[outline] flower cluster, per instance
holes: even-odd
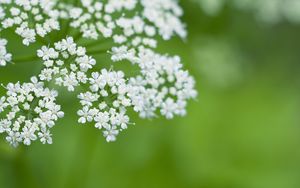
[[[157,0],[141,0],[141,4],[143,5],[144,9],[143,14],[142,16],[155,25],[158,30],[160,35],[166,40],[170,39],[173,35],[178,35],[183,38],[187,35],[184,24],[182,24],[181,20],[178,18],[183,15],[183,11],[182,10],[177,3],[177,1],[171,0],[163,0],[165,1]]]
[[[72,21],[70,25],[75,28],[79,28],[85,38],[98,39],[99,35],[101,34],[102,36],[107,38],[112,36],[112,31],[115,26],[112,20],[112,17],[108,14],[103,14],[102,12],[104,7],[102,2],[90,0],[81,0],[81,7],[74,7],[69,11],[70,15],[69,16]]]
[[[26,145],[30,145],[32,141],[39,140],[44,144],[52,144],[50,129],[54,126],[56,121],[64,116],[60,106],[56,104],[57,91],[45,88],[43,83],[38,81],[37,77],[33,77],[30,83],[25,83],[21,84],[19,83],[13,84],[11,83],[6,86],[7,92],[7,96],[0,99],[0,111],[1,115],[0,122],[0,133],[7,133],[6,139],[10,144],[16,147],[19,143],[23,143]]]
[[[195,80],[190,76],[188,72],[183,70],[180,58],[178,56],[172,57],[155,53],[151,50],[145,49],[140,51],[135,60],[141,68],[141,75],[130,79],[129,85],[131,86],[129,94],[136,112],[139,112],[142,118],[151,118],[156,116],[157,110],[168,119],[172,119],[176,115],[184,116],[186,112],[185,108],[188,100],[196,97],[197,93],[195,89]]]
[[[41,61],[41,69],[37,77],[32,77],[32,83],[16,84],[11,83],[6,87],[8,91],[6,97],[2,97],[0,101],[0,133],[7,133],[6,140],[16,147],[21,141],[26,145],[39,138],[42,143],[52,143],[51,135],[49,129],[54,126],[56,121],[64,115],[56,103],[57,92],[44,87],[44,85],[67,88],[68,92],[80,91],[78,97],[81,107],[77,111],[79,124],[91,123],[102,132],[107,142],[115,141],[120,132],[126,129],[132,123],[127,112],[131,109],[137,113],[143,118],[154,118],[160,114],[168,119],[172,119],[175,116],[185,116],[187,101],[196,97],[195,81],[184,68],[179,57],[161,54],[155,51],[159,40],[170,40],[174,35],[184,39],[187,34],[185,26],[179,18],[184,14],[176,0],[89,0],[79,0],[72,3],[60,2],[56,0],[0,0],[0,33],[5,29],[11,28],[22,37],[24,46],[38,41],[46,44],[38,49],[34,58]],[[114,43],[104,50],[113,63],[126,63],[139,68],[134,75],[126,75],[125,71],[114,69],[107,70],[90,55],[100,53],[103,49],[92,50],[88,47],[100,45],[104,38]],[[11,55],[6,52],[6,40],[0,40],[0,63],[4,65],[11,60]],[[54,30],[58,30],[60,34],[47,36],[47,40],[41,39]],[[86,38],[83,45],[79,42],[81,38]]]
[[[54,9],[56,5],[56,1],[44,0],[0,0],[0,29],[14,28],[15,32],[23,38],[23,44],[28,45],[36,41],[36,35],[43,37],[49,33],[54,30],[59,30],[60,28],[58,20],[59,16],[60,16],[59,11]]]
[[[6,66],[8,62],[10,62],[12,58],[12,55],[11,54],[7,52],[6,46],[7,44],[7,40],[5,39],[1,39],[0,37],[0,66]]]
[[[89,77],[90,91],[84,93],[80,93],[78,97],[83,108],[78,111],[79,119],[79,123],[95,122],[95,127],[99,129],[103,129],[103,133],[106,138],[108,142],[116,140],[116,136],[118,135],[121,130],[127,129],[129,122],[129,118],[126,114],[126,108],[131,107],[131,101],[128,96],[129,87],[124,78],[124,73],[121,71],[116,72],[114,71],[109,71],[105,69],[102,69],[101,72],[93,72],[90,79]]]
[[[55,47],[51,48],[44,46],[39,50],[37,52],[38,57],[42,58],[45,68],[41,72],[39,76],[40,80],[45,81],[50,81],[55,80],[56,85],[67,87],[68,91],[74,91],[76,87],[82,83],[87,83],[87,77],[86,72],[93,67],[96,63],[95,59],[90,56],[86,55],[86,49],[83,47],[78,47],[74,41],[72,37],[68,37],[59,42],[55,43]]]
[[[184,24],[180,21],[179,17],[183,14],[182,10],[174,0],[163,0],[165,1],[157,0],[127,0],[123,1],[113,0],[108,0],[107,4],[95,0],[81,0],[81,7],[74,7],[70,10],[71,26],[80,30],[85,38],[98,39],[100,36],[106,38],[113,38],[115,43],[124,43],[134,39],[139,40],[144,33],[146,42],[152,38],[152,37],[158,34],[163,37],[166,41],[176,34],[182,37],[186,37],[186,32]],[[132,16],[129,12],[134,11],[137,13]],[[138,9],[142,7],[142,12]],[[114,18],[110,16],[114,14]]]

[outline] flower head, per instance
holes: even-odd
[[[12,55],[11,54],[7,52],[6,46],[7,44],[7,40],[5,39],[1,39],[0,37],[0,66],[6,66],[8,62],[10,62],[12,58]]]
[[[130,116],[126,115],[127,108],[131,107],[131,101],[128,96],[129,88],[124,77],[124,73],[121,71],[109,71],[105,69],[102,69],[101,72],[94,72],[89,80],[90,87],[90,91],[84,93],[80,93],[78,97],[83,108],[77,112],[80,117],[78,121],[80,123],[94,122],[96,128],[102,130],[105,137],[108,142],[117,140],[115,138],[121,130],[127,129],[129,123],[129,117]]]
[[[37,81],[37,77],[32,77],[32,82],[23,84],[17,83],[16,84],[10,83],[6,86],[7,92],[7,96],[1,98],[0,107],[1,118],[0,119],[0,133],[7,133],[6,139],[10,144],[16,147],[21,143],[26,145],[30,145],[34,141],[39,139],[43,143],[52,143],[51,135],[49,131],[55,124],[56,121],[64,116],[60,106],[56,104],[57,91],[46,88],[44,88],[43,83]]]
[[[83,83],[87,83],[87,77],[86,72],[93,67],[96,63],[95,59],[90,56],[86,55],[86,49],[82,47],[78,47],[74,41],[72,37],[68,37],[59,42],[55,43],[55,47],[51,48],[44,46],[37,52],[38,57],[40,57],[44,62],[44,68],[39,75],[39,78],[43,81],[49,81],[54,80],[57,85],[66,87],[70,91],[74,91],[76,87]]]
[[[174,36],[185,38],[187,34],[185,26],[179,18],[184,14],[176,0],[108,0],[104,1],[92,0],[80,0],[76,3],[67,3],[56,0],[0,0],[0,32],[11,27],[23,38],[23,44],[28,45],[35,42],[43,43],[36,52],[37,59],[42,61],[40,72],[30,83],[11,83],[6,86],[7,95],[0,98],[0,133],[6,134],[6,139],[11,145],[16,146],[21,143],[29,145],[34,141],[39,140],[44,144],[52,144],[52,135],[50,130],[64,114],[56,102],[57,92],[44,86],[54,87],[61,86],[72,92],[80,85],[80,92],[78,96],[81,106],[77,112],[79,124],[92,124],[101,131],[107,142],[115,141],[120,132],[128,128],[132,124],[127,110],[132,109],[143,118],[153,118],[160,114],[168,119],[186,114],[187,101],[196,97],[195,80],[184,68],[179,57],[161,54],[156,52],[158,41],[169,40]],[[138,68],[134,76],[127,75],[121,70],[108,70],[101,66],[91,54],[99,55],[98,52],[106,52],[107,59],[112,63],[127,63]],[[6,51],[7,40],[0,38],[0,66],[4,66],[11,61],[11,54]],[[108,47],[104,49],[92,49],[100,46],[104,40],[110,42]],[[58,31],[53,35],[45,36],[54,31]],[[82,41],[81,37],[87,39]]]
[[[55,9],[57,1],[55,0],[51,1],[47,0],[18,0],[14,1],[8,0],[0,1],[0,30],[15,27],[15,32],[23,38],[23,44],[28,45],[36,41],[37,36],[43,37],[47,34],[54,30],[59,30],[60,26],[58,21],[59,15],[59,11]]]
[[[175,115],[179,115],[184,116],[186,113],[185,107],[186,107],[187,100],[195,98],[198,92],[194,89],[195,85],[195,80],[189,75],[188,71],[183,70],[180,58],[178,56],[170,57],[166,55],[162,55],[155,53],[151,50],[143,49],[140,52],[135,60],[141,70],[141,74],[136,77],[130,79],[129,84],[131,88],[129,94],[130,97],[134,106],[134,110],[140,113],[140,116],[144,118],[151,118],[156,116],[156,111],[160,110],[161,114],[170,120]]]

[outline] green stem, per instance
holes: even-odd
[[[89,51],[88,54],[91,55],[97,55],[104,54],[108,53],[109,49],[102,49],[104,50],[99,50]]]
[[[15,150],[17,150],[15,156],[13,160],[13,166],[14,174],[16,178],[18,181],[14,182],[16,183],[16,187],[30,187],[35,188],[40,187],[40,186],[36,180],[36,178],[33,174],[31,170],[30,166],[28,163],[29,161],[27,160],[26,153],[27,149],[25,146],[21,145]],[[26,176],[23,175],[25,174]]]
[[[80,32],[78,33],[73,37],[74,41],[75,42],[76,42],[82,37],[82,33]]]
[[[90,48],[94,47],[98,45],[102,45],[107,43],[110,42],[112,42],[110,41],[112,40],[106,38],[102,39],[95,41],[85,44],[80,44],[86,48]]]
[[[13,59],[14,64],[15,63],[19,63],[32,62],[38,60],[37,56],[30,56],[26,57],[22,57],[15,59]]]
[[[66,20],[66,22],[64,28],[61,30],[64,30],[60,33],[63,33],[57,38],[65,38],[65,37],[69,32],[71,28],[70,24],[72,20],[70,19]],[[73,4],[75,7],[79,5],[79,0],[74,0]]]

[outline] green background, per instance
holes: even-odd
[[[196,79],[199,93],[197,100],[189,102],[188,116],[168,121],[162,118],[150,120],[140,120],[135,113],[131,115],[134,125],[120,135],[116,143],[106,143],[101,132],[90,125],[78,125],[76,114],[79,105],[75,94],[70,94],[62,90],[58,100],[62,105],[66,115],[52,131],[54,142],[53,146],[36,143],[29,147],[11,148],[4,140],[4,136],[0,136],[0,188],[20,187],[25,188],[83,188],[87,187],[96,188],[102,187],[109,188],[121,187],[154,188],[261,188],[300,188],[300,94],[300,26],[284,22],[274,25],[258,22],[251,13],[242,12],[226,6],[218,16],[210,17],[206,16],[197,4],[185,0],[180,2],[185,12],[183,20],[187,23],[189,35],[185,42],[177,38],[165,43],[160,43],[159,52],[180,55],[185,66]],[[1,83],[28,81],[31,76],[37,74],[41,68],[38,62],[18,63],[0,69]],[[25,47],[21,45],[18,37],[8,32],[3,34],[11,41],[9,49],[20,57],[24,57],[40,47],[40,44]],[[107,55],[98,55],[97,60],[105,66],[110,66]],[[0,88],[0,95],[4,94],[4,89]]]

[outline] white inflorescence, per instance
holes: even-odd
[[[19,83],[13,84],[11,83],[6,86],[7,92],[7,96],[0,99],[0,111],[1,115],[0,124],[0,133],[7,133],[6,139],[10,144],[16,147],[19,143],[23,143],[26,145],[30,145],[32,141],[39,140],[44,144],[52,144],[50,129],[54,126],[56,121],[64,116],[64,112],[60,111],[61,107],[56,102],[57,92],[44,87],[42,82],[38,82],[37,78],[33,77],[31,83],[25,83],[21,84]]]
[[[87,83],[87,77],[86,72],[93,67],[96,63],[95,59],[90,56],[86,55],[86,49],[82,47],[78,47],[74,42],[73,37],[69,37],[59,42],[55,43],[55,47],[51,48],[44,46],[37,52],[38,57],[43,59],[45,68],[41,72],[39,76],[40,80],[44,81],[48,81],[55,80],[56,85],[67,87],[68,91],[74,91],[76,87],[82,83]]]
[[[182,24],[181,20],[178,18],[183,15],[183,11],[182,10],[177,3],[177,1],[171,0],[163,0],[165,1],[157,0],[141,0],[141,4],[143,5],[144,9],[142,16],[155,25],[158,30],[159,34],[166,40],[170,39],[172,36],[176,34],[183,38],[187,35],[184,24]]]
[[[8,62],[10,62],[12,58],[12,55],[11,54],[7,52],[6,46],[7,44],[7,40],[5,39],[1,39],[0,37],[0,66],[6,66]]]
[[[142,118],[154,118],[161,115],[168,119],[185,115],[188,100],[196,98],[195,81],[183,67],[180,57],[157,53],[158,40],[170,40],[174,35],[184,39],[187,34],[185,26],[179,18],[184,14],[176,0],[80,0],[73,4],[50,0],[0,0],[0,31],[13,27],[22,38],[24,46],[39,40],[38,36],[42,37],[54,30],[60,30],[56,40],[60,42],[47,44],[38,49],[36,55],[42,62],[42,68],[37,77],[33,79],[33,83],[23,84],[8,84],[7,97],[2,97],[0,101],[0,132],[8,134],[7,141],[15,146],[22,141],[26,145],[39,138],[44,143],[52,143],[50,129],[63,114],[60,110],[60,106],[55,103],[57,93],[44,88],[43,84],[65,87],[70,92],[80,91],[78,96],[81,106],[77,111],[79,124],[93,124],[97,129],[101,130],[107,142],[115,141],[120,132],[126,129],[132,123],[127,112],[131,109]],[[126,75],[125,71],[120,70],[106,69],[89,54],[97,54],[99,50],[89,50],[90,46],[101,44],[103,38],[108,39],[113,43],[107,51],[112,63],[127,63],[138,69],[133,76]],[[0,60],[3,65],[11,61],[11,55],[6,52],[6,39],[0,42]],[[86,46],[79,43],[78,38],[84,38],[95,41]],[[45,40],[40,42],[51,41],[51,36]]]
[[[127,108],[131,106],[131,101],[128,96],[129,88],[124,77],[124,73],[121,71],[116,72],[114,71],[109,71],[105,69],[102,69],[101,72],[93,72],[89,81],[90,87],[90,91],[84,93],[80,93],[78,97],[83,108],[77,112],[80,117],[78,121],[83,124],[87,122],[94,122],[97,129],[102,129],[105,137],[108,142],[115,141],[119,131],[126,129],[129,123],[129,118],[126,114]]]
[[[54,8],[56,4],[56,0],[0,0],[0,29],[14,28],[15,32],[23,38],[23,44],[28,45],[36,41],[36,35],[43,37],[49,33],[53,30],[59,30],[60,28],[58,18],[60,16],[59,11],[55,10]]]
[[[156,116],[157,110],[168,119],[172,119],[176,115],[184,116],[186,112],[185,108],[188,100],[196,97],[197,93],[195,89],[195,81],[189,74],[187,71],[183,70],[182,65],[178,56],[172,57],[165,55],[156,54],[151,50],[142,50],[136,59],[141,69],[141,75],[130,79],[130,84],[131,88],[129,94],[134,106],[134,110],[140,113],[141,118],[151,118]]]
[[[120,43],[127,42],[128,37],[144,34],[150,38],[157,34],[164,38],[166,41],[176,34],[183,38],[187,35],[185,28],[179,18],[184,13],[175,0],[150,0],[108,0],[107,4],[94,0],[81,0],[81,7],[74,7],[70,10],[71,26],[78,29],[83,33],[83,37],[94,39],[101,37],[107,38],[112,37],[116,43]],[[134,15],[126,13],[129,11],[135,11]],[[142,11],[137,9],[142,6]],[[113,13],[115,17],[112,17]]]

